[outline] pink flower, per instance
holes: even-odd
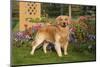
[[[79,19],[82,20],[86,20],[88,18],[84,16],[80,16]]]
[[[32,28],[32,29],[36,31],[42,27],[42,25],[40,24],[35,24],[37,25],[33,25]]]
[[[73,28],[70,28],[71,33],[72,32],[75,32],[77,30],[74,26]]]

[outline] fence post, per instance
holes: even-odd
[[[72,10],[71,12],[71,4],[69,4],[69,17],[71,18],[72,17],[71,14]]]

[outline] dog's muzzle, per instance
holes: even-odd
[[[67,22],[63,22],[63,23],[62,27],[66,27],[67,26]]]

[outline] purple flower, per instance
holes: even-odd
[[[96,36],[91,34],[90,34],[87,36],[90,41],[91,39],[91,41],[96,39]]]
[[[24,33],[26,32],[17,32],[16,34],[15,32],[15,36],[14,40],[17,41],[23,41],[31,39],[31,37],[27,34]]]

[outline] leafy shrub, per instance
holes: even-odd
[[[19,20],[12,20],[12,29],[17,25],[18,21]]]
[[[29,21],[33,23],[35,22],[35,19],[33,19],[31,20]]]
[[[29,21],[33,23],[40,22],[40,18],[35,18],[37,19],[32,19]]]
[[[41,22],[47,22],[48,20],[48,18],[44,17],[40,17],[42,18],[38,18],[30,20],[30,22],[34,23]]]
[[[84,54],[90,53],[94,53],[92,54],[96,53],[96,45],[94,41],[93,42],[81,43],[80,44],[78,43],[71,44],[71,50],[77,52],[86,53]]]
[[[45,17],[41,17],[41,22],[46,22],[47,20],[47,18]]]

